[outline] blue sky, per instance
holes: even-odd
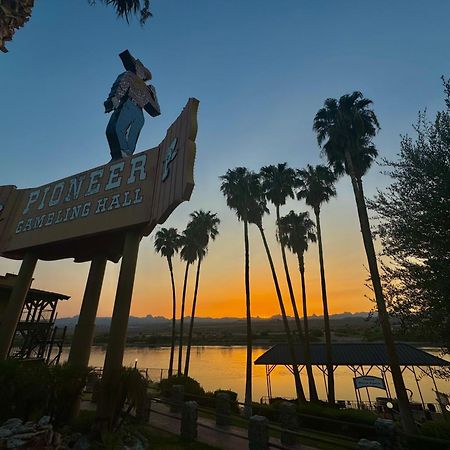
[[[293,168],[321,162],[311,120],[326,99],[359,89],[372,100],[382,128],[375,142],[381,155],[393,159],[399,148],[400,134],[411,132],[419,109],[434,111],[443,105],[440,75],[450,76],[448,20],[450,5],[447,1],[373,1],[229,0],[152,0],[153,17],[142,28],[135,19],[129,24],[116,18],[113,9],[100,3],[90,7],[86,0],[70,1],[37,1],[31,19],[8,46],[10,53],[0,55],[1,115],[0,127],[1,145],[0,183],[28,187],[40,185],[110,161],[104,132],[109,116],[103,113],[103,103],[116,76],[123,70],[117,54],[127,48],[151,69],[163,113],[153,120],[148,115],[138,145],[139,151],[157,145],[190,96],[200,99],[196,187],[190,203],[182,205],[165,224],[183,229],[190,211],[201,208],[216,211],[223,220],[221,238],[211,247],[205,271],[205,292],[226,274],[237,303],[242,296],[241,263],[241,228],[225,205],[218,188],[218,176],[241,164],[257,170],[263,165],[287,161]],[[327,207],[323,226],[330,263],[328,269],[342,279],[342,266],[355,268],[336,289],[336,297],[347,296],[349,301],[330,309],[366,310],[371,306],[362,298],[365,273],[363,254],[349,180],[343,179],[338,183],[338,199]],[[151,238],[142,245],[136,283],[137,298],[132,311],[138,315],[168,313],[171,305],[157,306],[143,300],[150,282],[158,296],[170,294],[165,265],[151,250]],[[67,262],[38,264],[35,286],[69,293],[74,298],[63,312],[76,314],[88,266]],[[118,266],[109,265],[100,313],[109,314]],[[388,181],[375,166],[365,179],[368,197]],[[205,294],[204,304],[199,306],[200,315],[227,309],[225,298],[216,303]],[[255,270],[260,274],[267,270],[256,233],[254,239]],[[0,258],[0,273],[17,270],[18,264]],[[310,256],[311,283],[316,283],[316,253]],[[267,231],[273,231],[273,218],[267,218]],[[288,205],[297,210],[306,208],[297,202]],[[317,288],[314,284],[311,297],[314,303]],[[261,293],[261,303],[272,287]],[[265,305],[260,314],[269,314]],[[55,279],[56,268],[62,273]]]

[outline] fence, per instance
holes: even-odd
[[[450,441],[430,438],[423,436],[410,436],[398,431],[393,421],[379,418],[374,425],[366,425],[297,413],[295,405],[289,402],[282,402],[278,412],[277,423],[258,413],[248,418],[233,412],[233,404],[246,407],[243,403],[230,400],[229,395],[224,392],[217,393],[216,398],[191,394],[185,396],[183,386],[173,386],[172,394],[169,399],[161,397],[151,399],[154,404],[163,404],[170,408],[170,412],[165,412],[153,407],[148,410],[155,414],[159,414],[180,422],[180,435],[183,440],[190,441],[196,440],[198,427],[210,429],[223,434],[247,441],[249,450],[263,450],[271,448],[285,449],[299,441],[306,444],[323,444],[338,449],[355,449],[382,448],[388,450],[406,449],[410,450],[428,448],[435,450],[450,450]],[[316,424],[322,422],[328,431],[331,423],[342,433],[320,432],[305,425],[312,422]],[[216,426],[198,420],[199,413],[204,417],[215,419]],[[348,437],[350,428],[357,431],[353,438]],[[210,404],[215,402],[215,409],[202,405],[202,403]],[[236,427],[229,427],[233,423],[243,432],[236,432]],[[191,399],[197,397],[197,402]],[[259,405],[254,405],[256,411]]]

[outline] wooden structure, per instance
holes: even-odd
[[[11,358],[26,360],[38,360],[43,361],[48,364],[55,364],[59,362],[65,337],[66,327],[59,329],[55,324],[57,313],[56,311],[59,300],[68,300],[70,297],[66,295],[32,288],[30,288],[26,296],[20,319],[17,325],[11,346],[8,355]],[[0,276],[0,318],[1,316],[1,310],[5,309],[17,276],[9,273],[4,276]]]
[[[99,422],[110,428],[119,391],[117,387],[120,380],[140,239],[150,234],[157,224],[162,224],[181,202],[189,200],[194,186],[193,174],[196,146],[198,100],[190,98],[180,115],[169,128],[164,139],[158,146],[70,177],[33,189],[18,189],[14,186],[0,186],[0,256],[23,261],[7,305],[0,319],[0,360],[6,358],[28,293],[37,261],[73,258],[75,262],[92,261],[85,289],[78,323],[75,330],[68,362],[84,368],[88,363],[99,299],[107,260],[117,262],[122,258],[102,379],[102,389],[97,413]]]
[[[386,375],[390,372],[390,366],[385,344],[376,342],[372,343],[332,343],[333,371],[340,366],[348,367],[352,371],[354,378],[371,376],[378,370],[386,390],[386,394],[391,398],[391,393]],[[445,368],[450,366],[450,362],[405,343],[396,343],[396,349],[402,371],[408,370],[413,374],[420,397],[423,410],[425,410],[425,404],[420,387],[418,373],[431,378],[436,393],[438,390],[433,372],[433,367]],[[253,364],[266,366],[266,381],[269,401],[272,397],[272,389],[270,375],[277,366],[282,365],[292,372],[293,361],[287,344],[277,344],[258,357]],[[317,367],[323,373],[325,386],[327,390],[327,368],[326,345],[313,343],[311,347],[311,364]],[[295,345],[296,361],[301,372],[305,366],[306,361],[302,345]],[[355,393],[357,405],[362,404],[361,397],[355,385]],[[368,393],[369,403],[371,402]]]

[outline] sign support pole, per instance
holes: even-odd
[[[98,306],[107,260],[105,256],[97,256],[92,259],[83,298],[82,305],[77,325],[76,325],[70,350],[68,361],[72,365],[84,368],[88,366],[95,326],[95,320],[97,313]]]
[[[97,410],[97,419],[100,429],[111,428],[117,408],[118,399],[121,394],[120,385],[120,381],[128,324],[139,246],[142,234],[139,230],[131,230],[126,233],[123,254],[110,329],[108,345],[104,364],[101,388],[101,393]]]
[[[17,279],[8,301],[8,304],[3,315],[0,328],[0,361],[4,361],[8,357],[8,353],[12,343],[18,322],[22,313],[23,305],[32,281],[33,281],[33,274],[37,262],[37,258],[33,253],[29,252],[25,254],[22,262]]]

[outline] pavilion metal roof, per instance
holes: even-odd
[[[43,300],[67,300],[71,297],[64,294],[48,291],[32,288],[30,288],[27,294],[26,301]],[[10,292],[13,287],[17,277],[18,276],[14,274],[8,273],[5,276],[0,275],[0,290],[3,291]]]
[[[332,349],[333,365],[340,366],[370,366],[374,365],[383,366],[389,366],[388,357],[384,343],[332,343]],[[435,356],[427,352],[405,343],[396,343],[396,347],[399,360],[401,366],[450,366],[450,362]],[[287,344],[278,344],[271,348],[255,360],[254,365],[292,365],[293,363]],[[312,365],[326,365],[326,348],[325,344],[311,344],[311,361]],[[303,348],[300,344],[295,347],[297,364],[301,365],[305,365],[305,360]]]

